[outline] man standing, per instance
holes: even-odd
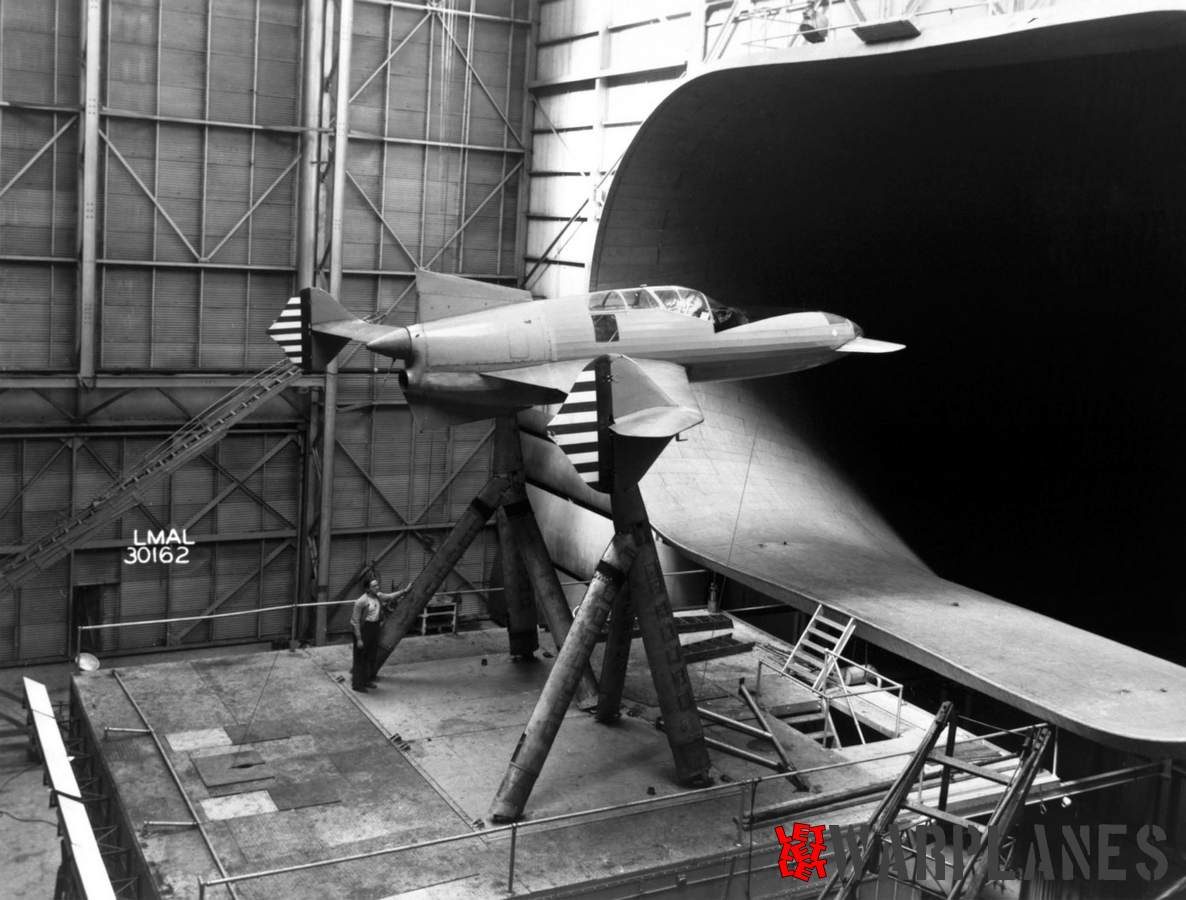
[[[368,688],[377,686],[375,680],[377,673],[377,654],[384,604],[400,599],[408,593],[410,585],[394,592],[384,593],[379,590],[380,582],[372,577],[367,584],[365,593],[355,601],[350,621],[354,636],[354,644],[352,674],[352,690],[365,693]]]

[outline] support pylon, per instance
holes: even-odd
[[[677,781],[694,786],[706,783],[711,765],[693,690],[684,659],[672,610],[645,507],[637,484],[613,494],[613,512],[616,531],[634,534],[639,544],[639,551],[630,573],[629,584],[652,679],[658,697],[663,724],[675,764]]]
[[[599,694],[596,718],[598,722],[607,723],[615,721],[620,717],[621,701],[630,653],[635,617],[633,604],[628,585],[624,585],[616,594],[611,610],[599,681]]]
[[[505,416],[495,421],[495,469],[510,480],[510,487],[503,500],[506,517],[514,539],[514,545],[522,562],[539,610],[543,616],[558,653],[573,625],[573,618],[525,490],[521,443],[517,422],[512,416]],[[597,703],[597,684],[591,668],[586,664],[578,686],[577,699],[581,708],[590,708]]]
[[[499,508],[497,515],[497,526],[501,561],[503,592],[503,608],[508,636],[509,651],[512,657],[531,657],[538,648],[538,622],[535,605],[528,583],[526,571],[516,545],[512,529],[504,508]]]
[[[637,549],[632,536],[617,534],[611,541],[601,559],[585,593],[578,614],[558,654],[526,727],[518,742],[505,775],[492,802],[490,816],[493,822],[515,821],[521,816],[531,791],[539,775],[583,674],[588,669],[590,656],[606,619],[615,593],[626,578]]]
[[[414,582],[408,594],[383,623],[378,649],[378,665],[383,664],[428,604],[434,594],[503,500],[505,494],[510,486],[510,480],[497,473],[492,476],[463,513]]]

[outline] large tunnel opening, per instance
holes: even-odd
[[[1183,425],[1186,239],[1186,47],[1181,21],[1149,20],[1158,47],[1048,58],[1031,42],[1020,51],[1007,35],[994,50],[963,59],[953,50],[866,59],[740,67],[703,76],[678,90],[648,122],[618,175],[599,237],[594,286],[671,282],[700,287],[731,306],[821,308],[855,319],[870,337],[905,342],[908,350],[888,358],[853,360],[799,375],[785,420],[810,424],[820,445],[914,551],[939,575],[1177,661],[1183,661],[1180,562],[1184,533],[1186,429]]]

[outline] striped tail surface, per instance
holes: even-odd
[[[302,310],[307,306],[300,296],[292,296],[278,317],[267,329],[267,333],[280,347],[292,363],[305,367],[304,342],[304,329],[305,321]]]
[[[581,479],[594,490],[598,489],[601,476],[601,455],[599,451],[598,419],[595,364],[591,364],[580,373],[556,416],[550,421],[547,428],[549,436],[562,450]]]

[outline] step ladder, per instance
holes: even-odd
[[[840,684],[839,661],[855,628],[855,620],[833,611],[829,611],[821,604],[815,610],[782,668],[782,674],[792,676],[810,686],[814,692],[822,693],[833,680]]]
[[[977,896],[987,873],[987,852],[994,843],[983,838],[986,833],[995,833],[1003,839],[1011,830],[1039,768],[1039,763],[1051,737],[1051,729],[1042,723],[1030,731],[1015,768],[1010,773],[955,758],[954,753],[957,725],[951,702],[944,702],[912,757],[874,812],[868,824],[859,855],[848,860],[844,869],[831,874],[827,888],[820,894],[820,899],[853,900],[866,876],[877,873],[881,853],[889,831],[904,812],[944,824],[979,833],[982,838],[961,872],[953,872],[948,885],[929,877],[925,882],[904,881],[926,895],[944,897],[948,900],[968,900]],[[948,810],[947,799],[953,771],[999,783],[1005,788],[986,824],[982,825]],[[932,807],[909,799],[910,792],[919,783],[926,765],[937,765],[942,768],[937,806]],[[944,728],[948,731],[945,752],[935,752],[935,746]],[[906,849],[915,855],[926,854],[926,847]]]
[[[832,749],[839,746],[839,738],[828,703],[816,701],[816,708],[810,711],[786,717],[781,717],[781,721],[795,728],[800,734],[813,740],[826,749]]]
[[[0,575],[13,589],[30,577],[54,564],[98,528],[109,523],[141,502],[141,494],[154,483],[221,439],[230,427],[243,419],[262,403],[277,394],[301,375],[302,370],[285,359],[262,371],[202,411],[169,437],[148,452],[119,479],[83,508],[77,511],[4,563]]]

